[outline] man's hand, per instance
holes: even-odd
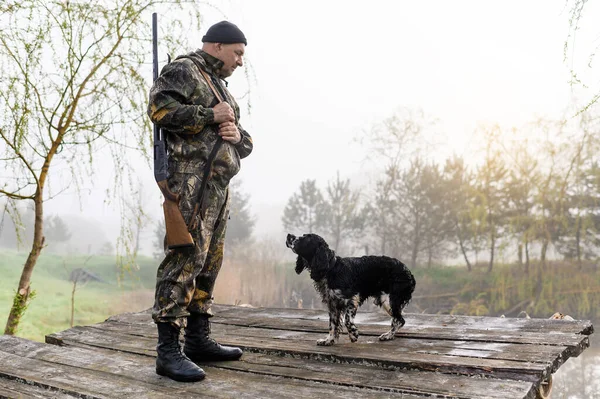
[[[225,122],[235,122],[235,118],[233,110],[227,102],[222,102],[213,107],[214,118],[214,122],[221,124]]]
[[[241,140],[241,134],[238,129],[234,122],[224,122],[219,125],[219,134],[222,138],[222,139],[230,142],[233,144],[238,144]]]

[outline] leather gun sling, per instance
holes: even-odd
[[[203,177],[197,201],[194,207],[194,209],[190,223],[189,230],[194,230],[198,227],[196,216],[200,213],[201,220],[204,220],[204,212],[206,211],[203,206],[205,198],[204,197],[206,189],[216,154],[221,146],[223,141],[222,137],[218,137],[216,142],[208,158]],[[224,102],[225,101],[213,84],[210,77],[208,75],[202,68],[198,61],[190,57],[204,78],[213,93],[216,97],[219,103]]]

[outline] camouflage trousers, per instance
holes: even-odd
[[[229,201],[228,188],[220,188],[210,184],[207,186],[208,204],[204,217],[197,216],[197,228],[190,231],[194,241],[194,248],[170,250],[158,267],[154,306],[152,310],[152,316],[155,322],[169,322],[180,327],[185,327],[188,316],[192,313],[212,315],[211,310],[213,288],[222,264],[226,226],[229,214]],[[185,221],[189,227],[200,184],[199,178],[192,174],[176,174],[169,181],[170,189],[181,194],[180,209]]]

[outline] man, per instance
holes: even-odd
[[[229,181],[240,170],[240,159],[249,155],[253,147],[252,139],[239,123],[239,107],[222,82],[241,66],[247,41],[241,30],[234,24],[223,21],[210,27],[203,39],[203,48],[179,57],[164,67],[150,92],[148,114],[153,122],[164,130],[167,143],[169,171],[168,184],[170,189],[181,196],[179,207],[194,241],[194,248],[170,250],[158,268],[155,298],[152,315],[158,329],[156,372],[178,381],[200,381],[206,374],[194,362],[239,359],[243,352],[238,348],[221,346],[210,338],[210,322],[213,287],[222,263],[225,231],[229,213]],[[203,195],[203,203],[197,203],[210,153],[221,139]],[[182,352],[178,339],[181,328],[185,328],[185,344]],[[208,83],[206,77],[222,98],[221,103]],[[203,76],[200,69],[208,75]]]

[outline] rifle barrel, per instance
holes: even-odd
[[[154,172],[155,180],[159,182],[167,179],[167,159],[166,148],[163,133],[159,127],[155,124],[153,124],[153,130],[154,144],[153,148],[154,162]],[[158,76],[158,44],[157,13],[153,13],[152,16],[153,52],[153,82],[157,80]]]
[[[152,21],[153,43],[153,82],[158,78],[158,51],[157,46],[158,39],[157,22],[157,13],[152,13]]]

